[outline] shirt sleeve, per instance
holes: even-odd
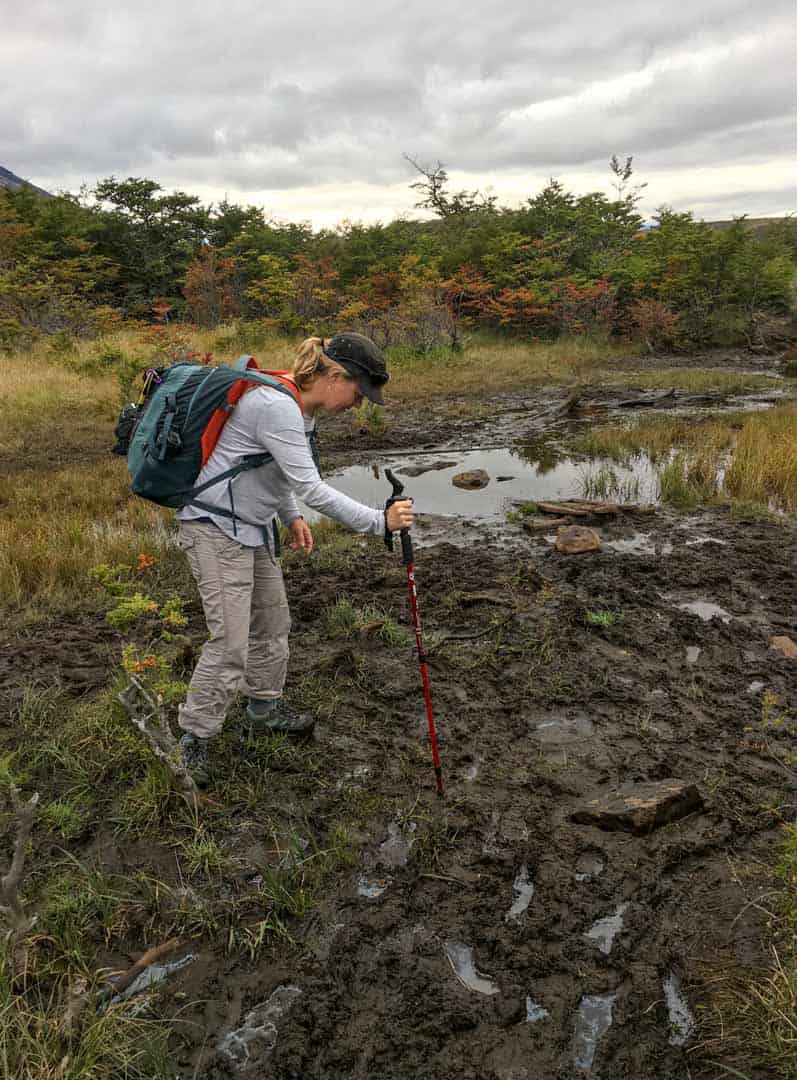
[[[294,496],[290,496],[280,504],[277,511],[279,519],[283,526],[288,526],[295,520],[302,516],[296,500]]]
[[[294,401],[272,392],[262,394],[263,407],[257,410],[255,437],[258,443],[272,455],[276,464],[284,474],[295,497],[300,499],[309,507],[345,525],[356,532],[381,535],[385,526],[383,511],[365,505],[343,494],[321,480],[310,452],[301,414]],[[300,515],[297,507],[295,517]]]

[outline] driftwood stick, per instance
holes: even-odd
[[[125,709],[133,723],[143,734],[154,754],[167,765],[175,780],[180,793],[194,811],[198,808],[199,791],[193,778],[183,763],[178,743],[170,731],[163,715],[160,703],[156,701],[139,679],[131,675],[129,685],[118,695],[118,699]]]
[[[9,785],[9,796],[16,825],[16,832],[13,855],[7,873],[0,878],[0,913],[7,926],[5,937],[18,967],[24,966],[24,938],[34,926],[36,918],[26,914],[19,892],[19,887],[24,874],[27,846],[34,823],[39,794],[35,792],[27,802],[23,801],[18,788],[13,783]]]
[[[119,994],[129,987],[141,972],[178,948],[181,944],[181,940],[175,937],[159,945],[149,949],[126,971],[110,976],[108,980],[111,984],[115,994]]]

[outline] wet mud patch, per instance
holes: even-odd
[[[262,804],[229,806],[223,887],[238,905],[239,925],[255,927],[266,911],[260,885],[278,867],[316,852],[333,821],[346,820],[355,862],[333,875],[318,906],[302,918],[284,914],[286,932],[251,959],[211,935],[185,947],[196,958],[154,986],[164,1015],[175,1017],[175,1070],[180,1077],[274,1076],[279,1080],[365,1077],[494,1080],[541,1076],[681,1080],[702,1074],[691,1049],[700,1033],[695,1021],[717,971],[729,964],[751,969],[766,962],[764,915],[749,900],[750,881],[738,869],[768,855],[791,798],[791,729],[768,724],[754,681],[786,704],[795,691],[795,662],[769,648],[770,636],[790,633],[797,596],[797,536],[792,526],[736,522],[721,513],[683,518],[659,511],[644,526],[660,554],[609,548],[584,556],[564,556],[516,527],[505,548],[490,543],[464,548],[442,542],[419,551],[416,569],[446,789],[445,801],[435,799],[418,666],[409,646],[389,645],[369,634],[333,641],[325,636],[324,610],[345,594],[354,605],[375,605],[406,626],[406,579],[399,560],[374,544],[358,559],[331,566],[293,557],[285,568],[295,623],[290,688],[320,681],[324,705],[315,740],[327,763],[319,773],[312,746],[270,761],[272,789]],[[682,817],[637,832],[609,831],[574,818],[585,801],[676,779],[697,787],[701,801]],[[199,891],[178,878],[174,857],[154,836],[71,849],[76,856],[121,873],[144,873],[167,881],[178,901],[200,908]],[[51,634],[79,656],[114,644],[99,622]],[[707,620],[680,604],[702,597],[732,616]],[[250,752],[231,728],[227,737],[229,768]],[[32,637],[25,664],[43,663],[45,641]],[[586,616],[603,610],[618,616],[605,625]],[[605,536],[622,534],[623,524],[599,526]],[[106,961],[122,967],[130,958],[113,954]]]
[[[296,948],[277,952],[273,960],[303,990],[269,1054],[274,1077],[466,1077],[495,1080],[524,1076],[679,1079],[702,1074],[698,1059],[684,1056],[698,1035],[695,1018],[721,965],[765,963],[763,916],[748,901],[746,879],[736,871],[768,851],[789,799],[788,735],[767,730],[768,754],[750,745],[765,725],[758,697],[747,692],[753,674],[785,702],[795,687],[794,663],[768,649],[768,637],[792,620],[797,592],[794,528],[734,522],[720,514],[688,520],[660,514],[648,525],[658,544],[666,537],[674,549],[667,557],[606,549],[592,556],[566,558],[519,534],[512,549],[431,546],[419,557],[417,571],[447,794],[443,804],[435,800],[417,668],[412,656],[364,638],[351,645],[357,663],[338,677],[338,706],[320,730],[363,807],[384,805],[359,819],[359,863],[309,919],[291,926]],[[312,641],[324,606],[341,593],[406,619],[403,573],[377,555],[365,566],[317,574],[309,563],[291,562],[288,586],[300,609],[294,676],[314,670]],[[681,818],[630,833],[577,822],[573,812],[588,798],[635,785],[666,785],[674,777],[696,786],[701,798]],[[707,619],[678,605],[691,590],[730,611],[731,620]],[[268,963],[247,970],[246,1010],[268,998]],[[592,624],[584,616],[591,609],[622,613],[609,627]],[[506,604],[458,602],[461,593],[504,595]],[[314,799],[313,817],[330,812],[329,795]],[[225,1076],[222,1065],[206,1059],[201,1075]],[[725,544],[686,544],[697,535],[721,536]],[[686,663],[689,648],[701,649],[696,663]]]
[[[79,697],[97,692],[107,684],[113,661],[120,649],[120,635],[106,622],[103,614],[87,614],[71,618],[62,618],[44,627],[37,628],[23,636],[6,636],[0,640],[0,702],[8,715],[21,698],[26,687],[61,685],[70,696]]]
[[[158,985],[159,1008],[174,1021],[175,1074],[183,1078],[268,1075],[281,1080],[338,1080],[379,1076],[389,1080],[517,1080],[536,1077],[665,1080],[714,1075],[691,1050],[700,1034],[695,1023],[717,973],[734,964],[750,971],[767,962],[765,915],[751,901],[758,884],[741,870],[768,858],[793,799],[791,721],[775,726],[764,701],[793,702],[797,663],[769,648],[771,636],[793,634],[797,601],[797,533],[794,526],[735,521],[723,512],[683,517],[660,510],[639,525],[620,519],[596,524],[604,544],[598,553],[567,557],[510,522],[500,534],[446,518],[418,553],[416,570],[446,791],[444,802],[435,798],[418,664],[409,644],[387,644],[371,633],[330,640],[324,614],[342,595],[359,607],[375,606],[407,627],[406,577],[399,560],[374,543],[338,563],[291,558],[285,568],[294,621],[289,693],[319,712],[316,742],[296,749],[250,744],[232,724],[224,738],[224,768],[238,775],[260,767],[269,782],[255,801],[243,784],[228,801],[222,776],[204,804],[209,820],[224,817],[224,869],[194,884],[185,881],[156,827],[142,836],[67,843],[72,856],[127,874],[163,879],[193,917],[202,913],[201,890],[213,891],[220,910],[235,902],[235,916],[189,944],[195,958]],[[327,880],[323,897],[302,915],[281,909],[282,932],[252,954],[228,946],[233,930],[253,929],[273,911],[261,887],[277,869],[314,858],[339,822],[345,823],[353,857]],[[115,667],[113,634],[99,618],[5,645],[5,679],[22,667],[60,679],[71,657],[105,666],[105,684]],[[574,817],[586,801],[676,780],[695,787],[701,798],[683,816],[636,831],[609,830]],[[129,952],[140,951],[148,930],[145,912],[129,929]],[[730,617],[702,618],[695,603],[715,605]],[[479,542],[462,547],[457,534],[467,528]],[[197,608],[192,609],[192,637],[201,640]],[[38,852],[42,861],[56,854],[56,840]],[[121,967],[129,955],[101,957]],[[49,650],[61,640],[58,664]]]

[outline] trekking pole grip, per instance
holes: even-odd
[[[385,476],[392,486],[392,495],[386,500],[385,507],[385,523],[384,542],[386,547],[389,551],[393,551],[394,546],[392,533],[389,529],[387,523],[387,512],[392,505],[401,497],[405,486],[398,480],[390,469],[385,469]],[[402,550],[404,550],[403,535],[402,530]]]

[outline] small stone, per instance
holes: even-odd
[[[797,644],[788,636],[783,635],[772,637],[769,642],[770,649],[781,652],[786,658],[797,659]]]
[[[584,526],[571,525],[564,527],[559,527],[555,543],[556,550],[565,554],[581,554],[601,550],[601,539],[595,530]]]
[[[607,831],[623,831],[638,834],[644,834],[656,828],[680,819],[703,807],[702,797],[694,784],[675,779],[670,780],[625,785],[616,791],[605,796],[588,801],[571,815],[571,821],[593,825]]]
[[[452,479],[452,484],[457,487],[468,490],[473,490],[485,487],[489,482],[490,478],[488,474],[485,470],[480,469],[467,471],[454,475]]]

